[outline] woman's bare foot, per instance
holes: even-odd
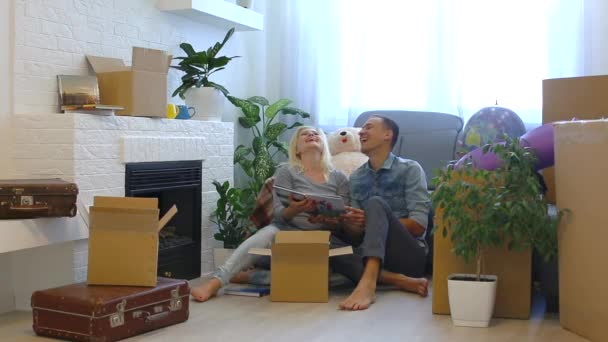
[[[195,300],[200,302],[204,302],[208,300],[212,297],[216,295],[218,291],[222,286],[220,280],[216,278],[214,278],[191,290],[191,295]]]
[[[361,280],[355,289],[348,298],[339,305],[340,309],[345,310],[349,310],[353,311],[358,310],[364,310],[370,307],[374,303],[376,298],[375,294],[376,286],[376,281],[367,281]]]

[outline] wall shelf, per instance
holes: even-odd
[[[183,16],[196,21],[226,29],[235,27],[236,31],[259,31],[263,30],[264,21],[263,15],[254,11],[223,0],[157,0],[157,8],[161,10]]]

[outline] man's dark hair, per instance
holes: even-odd
[[[379,115],[374,115],[371,117],[375,117],[381,119],[386,129],[390,129],[391,130],[393,134],[391,142],[391,148],[394,148],[398,139],[399,135],[399,128],[396,122],[389,118]]]

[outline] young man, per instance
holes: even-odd
[[[361,151],[369,157],[369,162],[356,169],[351,175],[350,179],[352,207],[341,217],[349,236],[362,236],[362,241],[357,249],[359,258],[346,256],[335,258],[332,266],[336,271],[354,276],[361,274],[358,284],[353,292],[339,307],[345,310],[366,310],[375,300],[376,282],[380,282],[395,285],[404,290],[417,293],[422,296],[426,296],[428,292],[428,280],[423,278],[427,249],[424,240],[430,206],[430,202],[425,175],[422,168],[416,161],[400,158],[391,153],[399,134],[399,128],[393,120],[379,116],[373,116],[365,124],[360,132]]]

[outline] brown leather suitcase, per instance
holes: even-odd
[[[45,336],[74,341],[84,341],[105,342],[114,341],[182,322],[187,320],[189,315],[189,297],[190,289],[187,281],[159,277],[157,287],[145,287],[90,285],[80,283],[34,292],[31,299],[33,314],[33,328],[37,335]]]
[[[76,202],[78,191],[77,185],[60,179],[17,179],[15,180],[0,180],[0,219],[20,219],[42,217],[60,217],[64,216],[71,217],[75,216],[77,211],[76,206]]]

